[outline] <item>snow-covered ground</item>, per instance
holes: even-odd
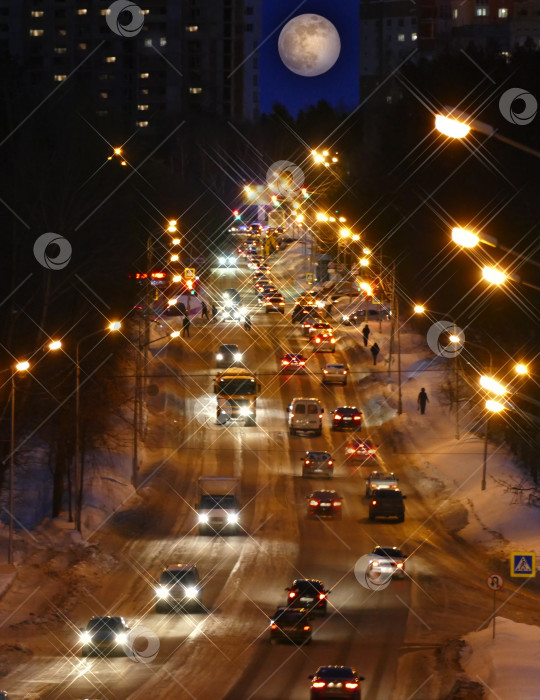
[[[537,700],[540,696],[540,627],[518,623],[502,617],[496,617],[495,639],[492,638],[492,626],[465,636],[467,644],[462,654],[461,663],[469,678],[480,683],[484,687],[486,698],[493,698],[499,700]]]

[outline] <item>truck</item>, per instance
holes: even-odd
[[[217,374],[214,381],[214,390],[217,400],[217,418],[218,422],[232,418],[243,418],[246,426],[256,425],[256,399],[261,390],[261,386],[255,375],[248,369],[244,367],[230,367]]]
[[[240,507],[239,502],[240,478],[229,476],[209,476],[199,478],[198,482],[199,490],[199,500],[195,507],[198,514],[198,521],[199,535],[237,533],[240,527],[239,521]]]

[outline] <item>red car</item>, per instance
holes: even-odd
[[[308,516],[340,518],[342,511],[342,497],[334,490],[316,490],[308,497]]]
[[[303,355],[299,354],[287,353],[281,360],[281,369],[282,373],[295,372],[304,372],[305,370],[306,359]]]
[[[332,430],[350,429],[357,430],[361,428],[362,420],[362,412],[357,407],[346,406],[337,408],[335,411],[332,411]]]

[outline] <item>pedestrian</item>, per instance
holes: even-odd
[[[252,327],[250,316],[246,315],[244,321],[244,329],[248,331],[250,331]]]
[[[182,329],[182,337],[190,337],[190,321],[189,316],[186,315],[183,320]]]
[[[187,313],[187,311],[184,303],[183,302],[179,302],[178,305],[179,313],[185,316]]]
[[[327,317],[332,317],[332,311],[333,305],[331,301],[327,304],[326,309],[326,313]]]
[[[377,363],[377,357],[380,351],[380,349],[377,343],[376,342],[371,346],[370,350],[373,357],[373,364],[376,365]]]
[[[364,346],[367,347],[368,343],[369,336],[371,331],[370,330],[367,324],[367,322],[362,330],[362,332],[364,340]]]
[[[208,321],[209,319],[208,312],[208,308],[206,303],[204,302],[206,301],[202,301],[201,306],[201,318],[206,318]]]
[[[427,402],[429,402],[428,396],[425,390],[425,388],[421,388],[421,391],[419,392],[417,402],[418,400],[418,407],[420,411],[420,412],[423,416],[425,413],[426,406]]]
[[[213,321],[216,321],[217,319],[218,310],[214,302],[211,306],[212,313],[212,317]]]

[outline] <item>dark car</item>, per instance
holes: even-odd
[[[355,669],[345,666],[330,665],[319,667],[314,675],[308,677],[312,680],[310,700],[320,700],[326,698],[339,698],[343,700],[361,700],[361,693],[360,682],[364,680],[364,677],[358,675]]]
[[[346,444],[345,453],[347,461],[359,461],[364,462],[366,461],[373,462],[377,460],[377,451],[375,445],[368,439],[353,438]]]
[[[357,407],[345,406],[344,407],[340,407],[331,412],[332,416],[332,430],[347,429],[360,429],[362,422],[362,412]]]
[[[305,371],[306,358],[302,354],[287,353],[281,360],[281,369],[282,373],[285,373],[301,371]]]
[[[328,478],[332,478],[334,469],[334,461],[331,454],[325,451],[307,451],[305,456],[299,460],[303,463],[302,468],[302,477],[319,476],[324,476]]]
[[[229,302],[232,306],[237,306],[241,304],[241,298],[238,291],[234,288],[230,288],[223,291],[223,297],[225,305]]]
[[[308,305],[296,304],[293,310],[292,317],[292,322],[295,323],[301,322],[305,316],[310,315],[312,316],[318,313],[319,310],[317,306],[313,305]]]
[[[311,329],[315,323],[319,323],[321,319],[318,315],[313,314],[309,314],[302,319],[301,324],[302,330],[304,335],[310,335]]]
[[[200,578],[197,568],[193,565],[180,565],[171,566],[164,570],[161,575],[159,581],[159,585],[155,591],[158,601],[156,604],[156,612],[158,613],[188,609],[199,611],[201,605],[200,600],[201,591]]]
[[[220,346],[218,353],[216,355],[216,363],[218,368],[226,368],[236,366],[241,364],[242,356],[237,345],[235,344],[225,344]]]
[[[318,490],[311,493],[308,499],[308,517],[322,517],[341,518],[342,508],[342,497],[334,490]]]
[[[283,314],[285,313],[285,302],[283,296],[276,294],[267,297],[265,303],[265,313],[274,312],[279,312]]]
[[[312,636],[312,630],[308,610],[303,608],[279,607],[272,616],[270,626],[270,640],[272,644],[280,641],[305,644],[310,644]]]
[[[320,580],[312,579],[298,579],[293,581],[292,586],[285,589],[288,593],[288,602],[289,606],[294,607],[303,606],[313,613],[319,612],[325,615],[327,608],[327,596],[329,592],[325,589],[324,585]]]
[[[390,547],[376,546],[373,550],[372,555],[374,555],[372,566],[377,562],[383,565],[390,566],[392,569],[392,576],[395,578],[405,578],[405,562],[407,557],[404,554],[398,547]]]
[[[120,617],[106,616],[91,618],[85,629],[81,629],[80,639],[83,645],[81,653],[83,657],[96,654],[104,656],[108,654],[127,655],[127,650],[129,641],[128,634],[130,629],[126,624],[124,618]]]
[[[377,489],[370,501],[369,508],[369,519],[374,520],[378,517],[396,517],[399,522],[403,522],[405,515],[404,496],[401,491],[394,489]]]

